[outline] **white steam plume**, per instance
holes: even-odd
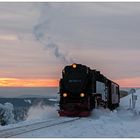
[[[53,15],[55,12],[53,9],[53,6],[49,3],[43,3],[40,8],[40,16],[37,23],[34,27],[33,29],[33,33],[37,41],[39,41],[44,46],[49,49],[53,51],[53,55],[54,54],[56,58],[58,58],[62,61],[67,64],[67,63],[71,63],[73,62],[72,58],[69,58],[67,53],[67,55],[63,53],[59,46],[53,39],[49,34],[49,32],[48,32],[50,28],[51,20],[52,18],[53,20]],[[59,11],[55,11],[57,12]]]
[[[58,114],[56,108],[57,107],[45,106],[47,105],[42,105],[41,101],[40,103],[36,104],[38,105],[33,106],[32,105],[28,111],[26,120],[28,121],[35,120],[44,120],[49,119],[58,118]]]

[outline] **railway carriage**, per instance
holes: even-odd
[[[59,91],[60,97],[59,108],[60,106],[59,112],[58,110],[60,116],[89,116],[91,112],[92,109],[100,107],[108,108],[112,110],[119,106],[120,99],[119,86],[118,84],[110,80],[100,73],[100,71],[94,70],[92,70],[88,67],[84,65],[80,64],[74,64],[67,66],[63,69],[62,73],[62,77],[60,80],[60,87]]]

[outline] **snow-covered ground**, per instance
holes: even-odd
[[[113,112],[107,109],[99,108],[101,109],[94,109],[91,116],[87,118],[83,118],[76,121],[71,122],[55,126],[34,131],[19,135],[16,137],[25,137],[23,138],[32,137],[63,137],[67,138],[72,137],[70,138],[77,137],[90,137],[94,138],[101,137],[140,137],[140,124],[139,126],[140,120],[140,116],[139,112],[140,108],[140,90],[137,90],[136,95],[138,95],[138,99],[136,103],[136,109],[137,110],[133,111],[129,108],[129,100],[130,102],[131,95],[128,96],[121,99],[120,106],[119,108],[113,111]],[[46,119],[53,119],[58,118],[58,115],[55,107],[49,109],[51,110],[47,112],[47,108],[42,108],[36,107],[38,108],[31,108],[29,111],[29,115],[28,120],[23,123],[22,121],[22,125],[26,123],[26,124],[30,123],[34,121],[40,121]],[[10,126],[5,126],[0,128],[1,130],[2,128],[6,129],[6,127],[12,127],[12,125],[8,125]],[[21,123],[17,124],[15,125],[21,125]]]
[[[32,106],[29,110],[27,114],[28,115],[26,121],[24,121],[16,123],[3,126],[0,125],[0,131],[3,130],[4,130],[17,127],[24,126],[30,124],[36,123],[37,122],[41,122],[45,120],[49,120],[54,119],[52,120],[59,118],[58,114],[56,110],[56,107],[53,107],[41,105],[41,103],[35,106]]]

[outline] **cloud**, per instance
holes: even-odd
[[[139,77],[140,75],[139,71],[140,67],[139,63],[140,55],[139,51],[140,37],[140,3],[109,3],[111,2],[103,3],[93,3],[88,3],[0,3],[0,44],[1,42],[0,53],[1,58],[0,63],[1,70],[0,76],[3,77],[35,77],[39,78],[48,77],[59,78],[63,67],[69,63],[74,62],[82,63],[99,70],[104,74],[112,79],[120,79],[121,77],[126,78]]]

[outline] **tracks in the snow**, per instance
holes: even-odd
[[[21,134],[27,133],[33,131],[49,127],[58,125],[74,121],[79,119],[81,118],[58,118],[60,119],[49,120],[41,122],[37,122],[35,123],[22,126],[12,128],[3,130],[0,131],[0,138],[6,138],[20,135]]]

